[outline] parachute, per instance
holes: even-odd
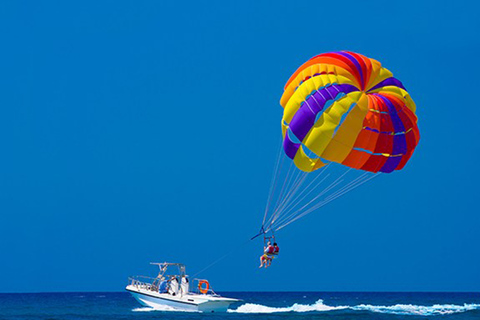
[[[403,169],[411,157],[420,139],[420,134],[417,125],[416,106],[402,83],[377,61],[357,53],[343,51],[320,54],[312,58],[299,67],[286,83],[280,103],[284,110],[281,123],[282,131],[282,144],[276,161],[262,226],[258,235],[277,231],[296,220],[336,199],[382,173],[388,173]]]

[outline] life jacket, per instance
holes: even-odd
[[[270,245],[270,247],[269,245],[266,249],[266,253],[269,254],[273,254],[275,249],[274,248],[274,247]]]
[[[272,248],[274,249],[273,252],[274,254],[278,254],[279,252],[279,248],[280,247],[276,246]]]

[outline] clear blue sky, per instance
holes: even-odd
[[[279,232],[283,256],[267,271],[257,269],[261,241],[248,244],[203,274],[217,290],[351,290],[428,291],[433,290],[480,291],[480,245],[478,194],[480,144],[478,138],[480,112],[477,96],[479,91],[480,7],[472,2],[432,1],[373,2],[345,1],[202,2],[176,1],[10,1],[0,4],[0,92],[0,127],[2,155],[0,159],[0,292],[71,291],[123,291],[127,276],[155,271],[148,262],[166,260],[184,262],[192,274],[254,234],[260,226],[280,132],[281,107],[278,102],[286,80],[303,61],[319,53],[340,50],[356,51],[383,62],[405,85],[416,102],[422,138],[414,156],[403,171],[381,177]]]

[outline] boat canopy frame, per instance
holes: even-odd
[[[159,268],[159,272],[157,276],[157,279],[165,279],[165,277],[177,276],[180,277],[178,278],[187,277],[185,265],[180,263],[172,263],[164,262],[162,263],[154,262],[149,263],[152,265],[157,265]],[[169,267],[173,267],[171,266],[179,268],[178,269],[178,273],[175,275],[166,275],[166,273]]]

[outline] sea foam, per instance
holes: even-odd
[[[294,304],[289,307],[272,307],[256,304],[248,303],[240,306],[234,310],[228,310],[228,312],[237,313],[275,313],[298,312],[324,312],[349,309],[355,311],[368,311],[378,313],[382,313],[402,315],[430,316],[439,315],[444,315],[463,312],[480,309],[480,304],[474,304],[454,305],[450,304],[440,305],[424,306],[400,304],[389,306],[383,306],[367,305],[363,304],[355,306],[329,306],[324,304],[323,300],[319,300],[312,305],[298,304]]]
[[[289,307],[270,307],[262,305],[248,303],[241,306],[234,310],[229,309],[228,312],[237,313],[274,313],[297,312],[317,312],[330,311],[342,309],[347,309],[349,306],[330,306],[323,304],[323,300],[319,299],[316,303],[310,305],[300,304],[295,304]]]
[[[472,304],[456,305],[448,304],[442,305],[422,306],[407,304],[409,305],[401,304],[396,304],[398,305],[388,306],[360,305],[349,308],[355,310],[363,310],[380,313],[385,313],[403,315],[417,315],[424,316],[441,315],[445,315],[464,312],[473,310],[480,309],[480,304]]]

